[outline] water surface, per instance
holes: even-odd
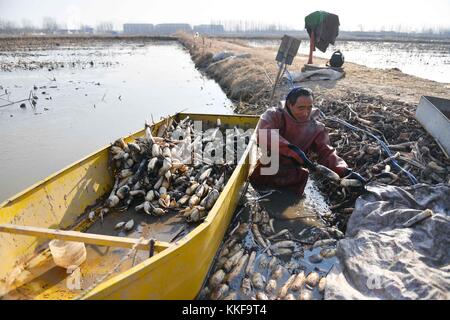
[[[217,83],[202,76],[195,67],[187,51],[177,42],[157,42],[148,44],[134,44],[94,45],[90,47],[62,47],[56,50],[37,50],[29,52],[0,52],[0,62],[5,63],[27,62],[29,66],[58,61],[57,67],[49,71],[47,67],[30,70],[14,70],[10,72],[0,72],[0,105],[8,104],[6,100],[15,101],[28,98],[30,91],[38,98],[36,107],[32,108],[30,102],[25,102],[25,108],[20,108],[18,104],[0,108],[0,202],[40,180],[121,137],[142,129],[145,120],[156,121],[161,117],[181,111],[204,113],[232,113],[231,103]]]

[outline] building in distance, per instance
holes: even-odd
[[[158,35],[171,35],[177,32],[181,31],[188,32],[192,32],[192,28],[189,24],[179,23],[162,23],[164,24],[159,24],[155,25],[154,29],[154,33]]]
[[[208,34],[206,35],[215,34],[221,34],[225,32],[223,25],[217,24],[200,24],[202,25],[198,25],[194,26],[193,30],[194,32],[198,32],[200,34]]]
[[[154,32],[154,28],[153,24],[143,23],[127,23],[123,25],[123,32],[126,34],[151,34]]]

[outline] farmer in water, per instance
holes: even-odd
[[[297,87],[290,91],[287,96],[284,108],[269,108],[261,117],[258,129],[268,129],[266,135],[267,146],[262,145],[260,140],[260,146],[266,150],[271,150],[271,129],[279,129],[278,133],[272,130],[272,139],[279,138],[279,168],[277,173],[272,175],[265,175],[260,172],[263,167],[270,167],[271,163],[264,165],[259,161],[250,179],[253,185],[261,187],[289,187],[302,196],[310,172],[315,170],[316,165],[308,159],[307,154],[314,152],[318,157],[318,163],[327,167],[338,174],[341,178],[346,177],[360,180],[364,185],[365,181],[363,177],[349,169],[345,161],[338,156],[335,150],[330,144],[330,140],[325,126],[316,120],[319,114],[319,110],[313,107],[313,93],[309,88]],[[262,133],[260,131],[259,139]]]

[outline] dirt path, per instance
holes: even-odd
[[[180,39],[189,50],[197,66],[205,69],[206,73],[218,81],[220,85],[224,88],[232,99],[253,103],[264,103],[270,95],[271,85],[269,78],[275,79],[277,71],[275,60],[277,50],[273,48],[254,48],[247,45],[241,40],[206,39],[204,47],[201,39],[197,39],[196,44],[191,37],[181,36]],[[302,82],[297,84],[313,89],[317,98],[331,101],[342,98],[351,93],[358,93],[369,96],[380,96],[388,100],[395,100],[410,104],[415,108],[422,95],[438,96],[444,98],[450,98],[450,85],[428,80],[405,74],[396,69],[375,69],[352,63],[346,62],[344,66],[346,74],[344,78],[336,81],[312,81]],[[251,58],[227,59],[214,63],[211,59],[213,55],[225,51],[230,51],[236,54],[250,54]],[[300,71],[307,60],[307,55],[298,55],[294,61],[293,65],[289,67],[289,71]],[[287,83],[279,87],[276,93],[277,100],[283,99],[289,88]],[[326,60],[319,58],[314,58],[315,64],[325,65]]]

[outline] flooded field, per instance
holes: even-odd
[[[205,113],[231,113],[231,102],[215,82],[204,77],[197,71],[187,52],[176,42],[140,42],[94,43],[75,47],[67,45],[56,48],[37,50],[0,51],[0,99],[0,202],[51,174],[106,145],[119,137],[143,129],[144,120],[157,121],[160,117],[181,111]],[[29,99],[30,95],[38,103],[34,106],[28,101],[7,105],[11,102]]]
[[[380,68],[384,69],[393,68],[399,68],[402,72],[423,78],[445,83],[450,83],[450,43],[432,43],[384,42],[360,41],[336,41],[335,46],[330,45],[327,51],[324,53],[317,49],[314,53],[314,56],[329,59],[334,50],[342,50],[346,61],[355,63],[373,68]],[[255,47],[278,47],[281,41],[277,40],[247,40],[248,45]],[[298,52],[305,55],[309,54],[309,42],[303,39]]]

